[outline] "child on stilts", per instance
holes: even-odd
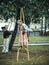
[[[18,43],[19,47],[17,53],[17,62],[19,57],[19,52],[22,48],[24,46],[27,53],[28,59],[29,61],[29,55],[28,46],[28,42],[27,31],[24,27],[21,20],[19,20],[18,23],[19,28],[18,26],[19,32],[19,45]],[[26,27],[26,26],[25,25],[25,27]]]

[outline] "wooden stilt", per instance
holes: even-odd
[[[25,48],[25,49],[27,53],[28,61],[30,60],[28,48]]]
[[[19,57],[19,52],[21,49],[22,48],[18,48],[17,55],[17,62],[19,59],[18,60]]]

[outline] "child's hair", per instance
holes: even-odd
[[[7,29],[5,27],[1,27],[3,29]]]

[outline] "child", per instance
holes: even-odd
[[[19,46],[23,47],[21,46],[23,46],[27,47],[28,45],[28,38],[27,34],[28,26],[20,20],[18,20],[17,24],[18,22],[18,26],[19,38]]]
[[[17,52],[17,61],[18,61],[18,57],[19,57],[19,51],[20,51],[23,45],[25,47],[25,50],[27,51],[28,60],[29,60],[29,51],[28,51],[28,37],[27,37],[27,25],[25,24],[23,25],[22,21],[20,20],[18,21],[18,30],[19,30],[19,48],[18,48],[18,52]],[[24,26],[25,25],[25,26]]]
[[[3,35],[4,41],[2,53],[8,53],[9,47],[9,36],[11,33],[4,27],[2,27]]]

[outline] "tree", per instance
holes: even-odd
[[[12,47],[16,36],[18,25],[16,21],[15,26],[15,28],[12,35],[9,46],[9,50],[12,50]],[[20,15],[20,9],[18,9],[17,13],[16,20],[18,20]]]

